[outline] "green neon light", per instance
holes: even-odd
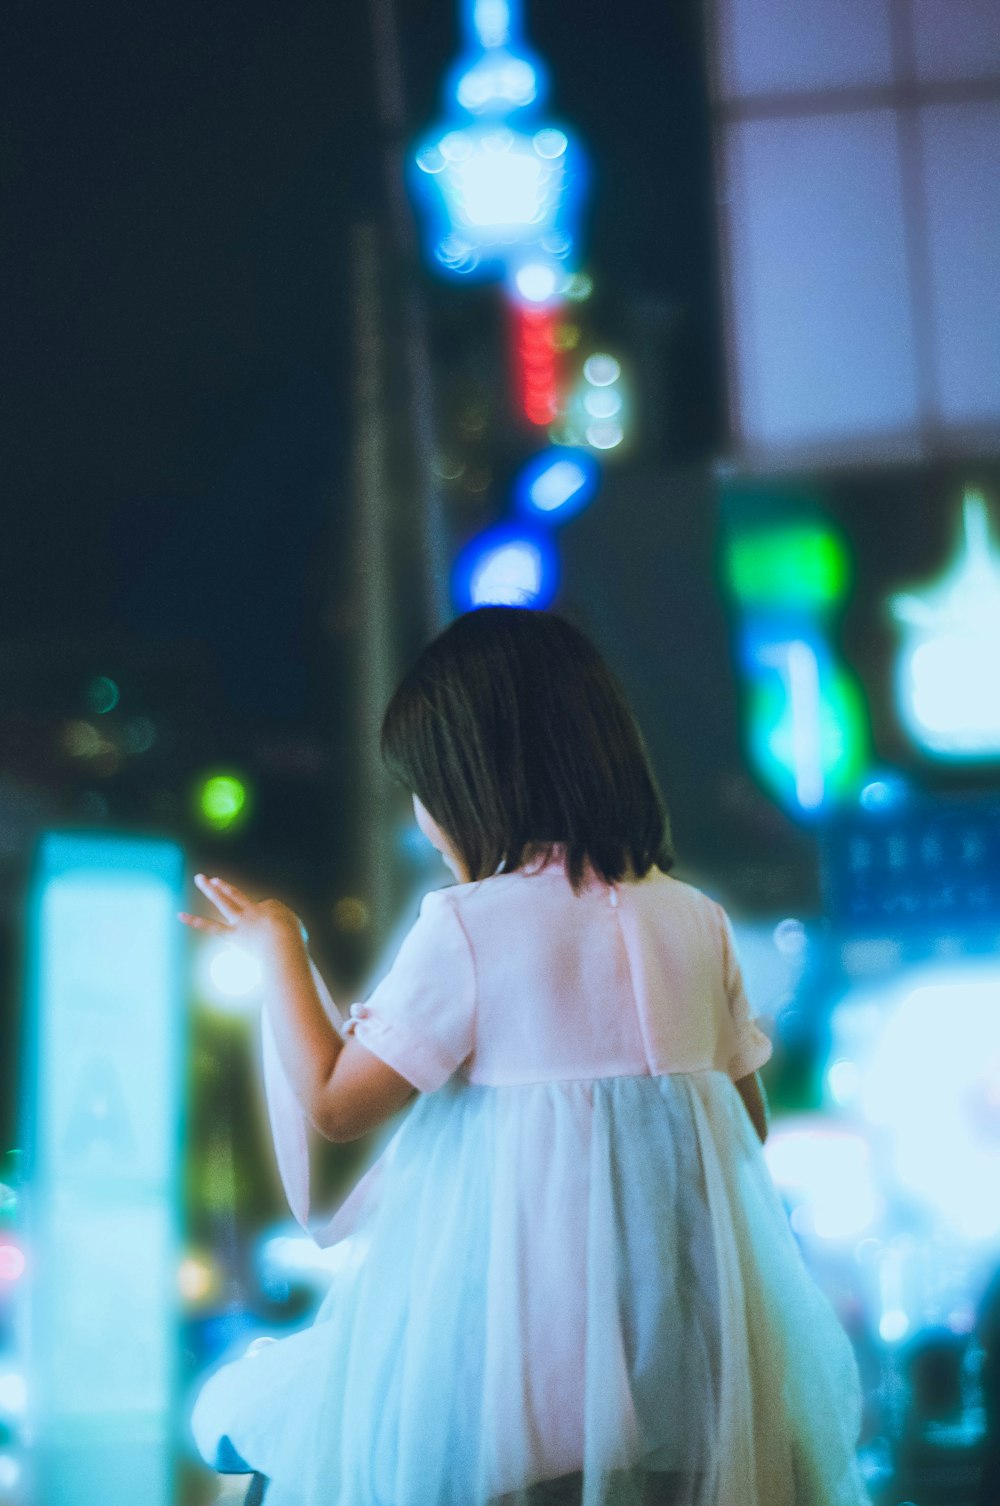
[[[201,786],[198,795],[198,807],[201,816],[206,823],[217,830],[225,830],[231,827],[247,813],[248,791],[243,782],[234,775],[218,774],[207,778]]]
[[[800,523],[769,529],[756,529],[734,535],[729,542],[725,564],[726,581],[731,591],[742,604],[755,607],[822,608],[831,606],[843,598],[850,581],[850,563],[844,544],[834,531],[824,525]]]

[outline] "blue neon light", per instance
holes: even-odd
[[[459,555],[453,570],[452,591],[457,610],[464,611],[487,605],[514,605],[544,608],[554,600],[559,582],[559,562],[556,548],[548,532],[527,525],[513,526],[505,524],[490,529],[474,538]]]
[[[30,1177],[29,1234],[35,1276],[31,1296],[33,1438],[39,1498],[49,1506],[167,1506],[174,1500],[172,1429],[177,1387],[177,1298],[183,1062],[182,951],[176,911],[183,898],[182,852],[165,841],[69,833],[45,836],[36,861],[29,927],[29,1051],[22,1105]]]
[[[439,268],[454,275],[507,273],[513,278],[527,262],[554,265],[562,276],[576,244],[576,221],[583,184],[583,157],[568,131],[549,126],[530,133],[495,121],[484,124],[463,124],[439,131],[419,145],[414,156],[413,190],[427,208],[430,251]]]
[[[593,455],[584,450],[558,446],[553,446],[536,455],[522,469],[514,481],[514,496],[518,508],[530,516],[560,523],[575,515],[594,498],[600,483],[600,466]]]
[[[415,198],[426,208],[428,256],[441,272],[458,277],[506,275],[515,288],[516,274],[529,262],[551,267],[560,284],[573,269],[579,206],[585,180],[584,156],[569,130],[536,117],[548,89],[544,66],[522,41],[519,8],[500,0],[466,0],[463,10],[468,50],[447,76],[444,90],[448,118],[416,146],[411,162],[411,185]]]

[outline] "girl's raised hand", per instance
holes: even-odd
[[[255,902],[236,886],[219,878],[196,874],[195,884],[217,909],[221,918],[196,916],[185,912],[179,912],[178,918],[191,928],[228,937],[251,949],[293,936],[305,941],[305,930],[295,913],[280,901],[272,899]]]

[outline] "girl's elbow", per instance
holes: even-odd
[[[327,1095],[316,1100],[307,1112],[308,1119],[319,1135],[330,1143],[339,1144],[349,1143],[360,1138],[366,1132],[364,1126],[360,1127],[337,1101],[335,1095]]]

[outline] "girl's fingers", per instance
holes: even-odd
[[[239,918],[243,907],[229,892],[231,886],[226,885],[220,880],[196,874],[195,882],[203,894],[217,907],[227,920],[233,921]]]
[[[210,918],[193,915],[186,912],[178,912],[178,919],[191,928],[214,934],[228,935],[232,928],[220,921]]]
[[[242,913],[249,909],[253,902],[237,887],[221,879],[216,879],[215,883],[217,887],[235,909]]]

